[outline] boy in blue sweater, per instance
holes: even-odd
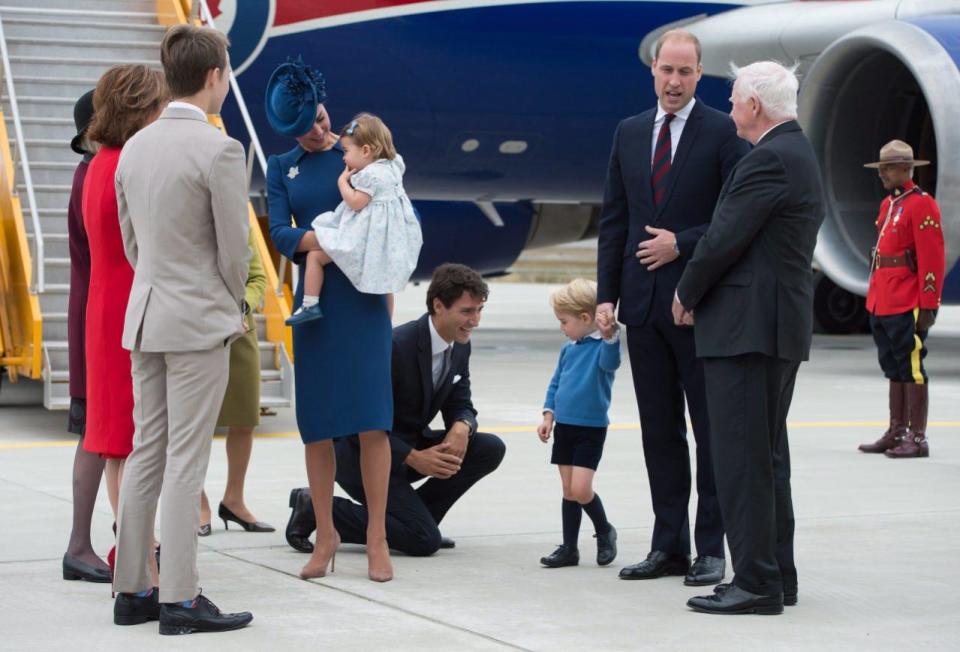
[[[551,463],[558,465],[563,491],[562,511],[563,543],[551,554],[539,560],[544,566],[552,568],[579,565],[578,537],[583,510],[593,522],[597,540],[597,564],[603,566],[610,564],[616,557],[616,530],[607,520],[600,497],[593,491],[593,478],[601,457],[607,429],[612,383],[621,358],[618,329],[615,323],[600,331],[594,320],[597,291],[596,283],[582,279],[577,279],[552,294],[550,300],[562,332],[571,340],[562,347],[556,369],[548,388],[543,409],[543,421],[536,432],[544,443],[548,442],[552,429],[554,436]]]

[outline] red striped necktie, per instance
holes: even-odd
[[[676,116],[671,113],[666,113],[659,132],[655,147],[651,172],[651,180],[654,202],[654,207],[659,206],[664,199],[667,187],[667,177],[671,167],[672,142],[671,138],[670,123]]]

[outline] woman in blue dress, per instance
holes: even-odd
[[[374,581],[389,581],[393,575],[385,529],[385,514],[391,457],[387,431],[392,427],[393,407],[390,366],[391,362],[392,332],[386,296],[360,293],[333,263],[325,267],[325,283],[319,301],[324,317],[298,326],[293,331],[297,423],[305,448],[306,467],[317,524],[316,543],[310,559],[300,573],[304,579],[324,576],[329,565],[332,572],[334,556],[340,541],[332,520],[332,501],[336,464],[332,439],[359,433],[364,491],[369,512],[367,535],[368,577]],[[310,222],[322,212],[334,210],[342,199],[336,182],[344,167],[341,150],[324,104],[326,97],[322,75],[300,61],[283,64],[274,71],[266,90],[266,114],[276,133],[296,138],[298,145],[285,154],[269,157],[267,177],[270,235],[279,253],[301,264],[306,251],[318,245]],[[299,266],[301,278],[294,300],[294,309],[302,303],[304,266]]]

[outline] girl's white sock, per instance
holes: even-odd
[[[318,295],[304,295],[302,305],[304,308],[308,308],[318,303],[319,299]]]

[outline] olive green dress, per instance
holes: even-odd
[[[261,304],[266,286],[266,277],[253,233],[251,229],[249,244],[251,254],[245,299],[252,311],[247,316],[248,329],[246,334],[231,344],[229,381],[217,423],[217,427],[254,427],[259,425],[259,419],[261,371],[257,331],[253,313]]]

